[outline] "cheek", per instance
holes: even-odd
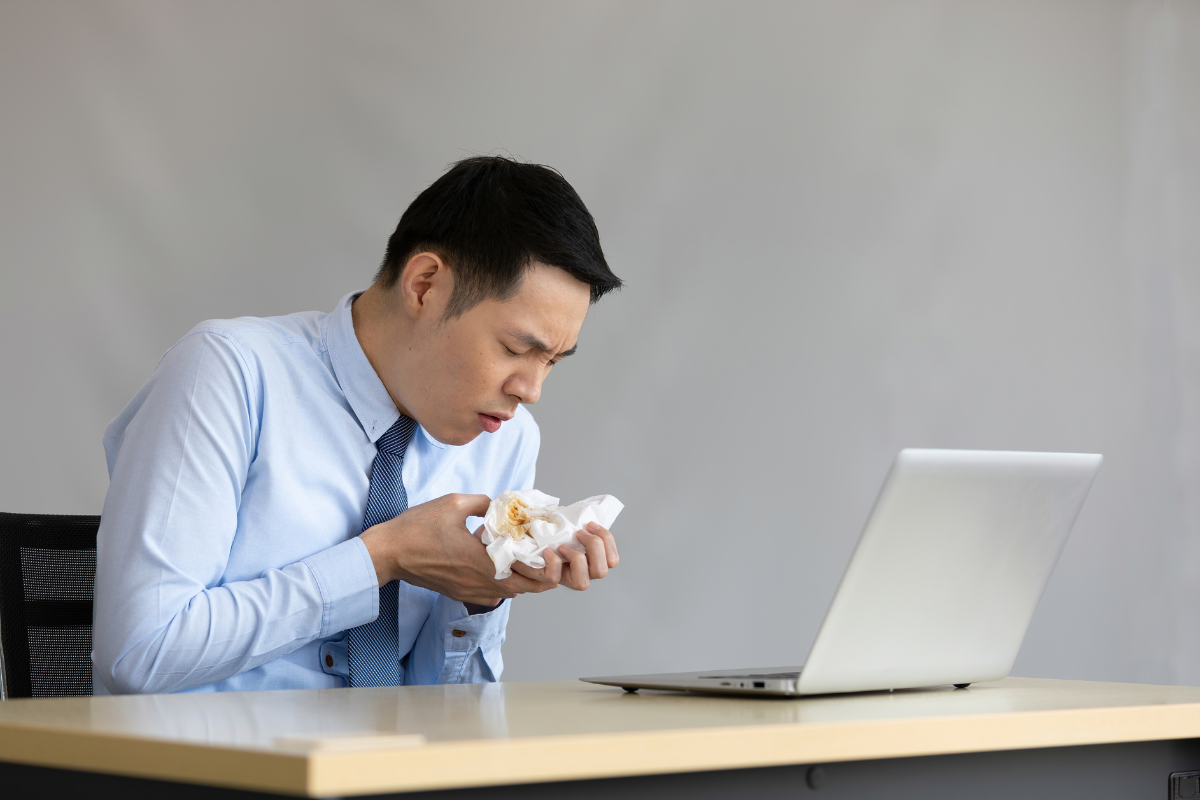
[[[509,371],[505,362],[475,348],[458,350],[454,355],[447,353],[441,364],[441,369],[446,376],[449,388],[458,402],[466,401],[472,403],[480,398],[491,397],[503,392],[502,387],[509,377]]]

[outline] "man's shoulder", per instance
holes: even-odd
[[[531,412],[525,406],[519,405],[512,419],[504,423],[498,433],[506,433],[504,446],[522,448],[531,446],[536,449],[540,443],[540,429]]]
[[[493,434],[484,434],[477,438],[475,443],[483,445],[477,453],[485,461],[495,466],[504,465],[500,472],[504,475],[504,486],[497,491],[513,487],[512,480],[517,479],[536,461],[540,448],[540,430],[532,414],[523,406],[518,406],[513,418],[503,423],[501,430]]]
[[[227,319],[209,319],[196,324],[172,349],[186,343],[201,346],[230,347],[250,364],[274,356],[283,356],[297,345],[305,346],[318,353],[323,350],[323,322],[327,315],[316,310],[271,317],[242,317]]]
[[[315,311],[307,311],[272,317],[256,317],[248,316],[229,319],[212,319],[203,321],[192,328],[188,335],[207,333],[232,340],[248,348],[271,348],[303,343],[319,347],[322,337],[322,325],[327,313]]]

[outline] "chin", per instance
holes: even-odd
[[[459,446],[468,444],[484,432],[476,427],[472,430],[464,430],[460,429],[448,430],[439,430],[435,431],[427,428],[426,432],[439,443],[452,446]]]

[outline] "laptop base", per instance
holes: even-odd
[[[800,697],[797,686],[801,668],[796,666],[715,670],[708,671],[580,678],[585,682],[622,688],[628,691],[648,689],[697,692],[727,695],[751,695],[781,697]]]

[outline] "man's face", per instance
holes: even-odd
[[[573,352],[590,303],[590,287],[558,268],[537,264],[527,272],[517,295],[508,301],[485,300],[456,318],[447,320],[435,313],[418,320],[406,359],[410,372],[384,384],[395,384],[401,396],[389,385],[395,399],[438,441],[453,445],[467,444],[483,432],[492,433],[513,417],[519,403],[537,403],[543,382],[556,362]]]

